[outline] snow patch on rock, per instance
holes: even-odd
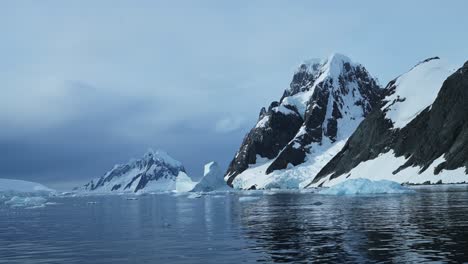
[[[429,183],[433,184],[438,183],[468,183],[468,175],[465,168],[463,167],[453,170],[443,170],[436,174],[434,172],[435,168],[446,161],[443,155],[436,159],[432,163],[427,169],[421,172],[422,167],[416,166],[406,168],[395,173],[399,167],[403,165],[407,160],[404,156],[396,157],[394,151],[388,151],[388,152],[381,154],[376,158],[368,161],[362,162],[348,173],[340,177],[332,179],[328,176],[322,180],[310,186],[312,187],[323,186],[331,186],[342,182],[348,179],[352,179],[363,178],[373,180],[388,180],[400,183],[417,184]]]

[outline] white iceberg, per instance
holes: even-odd
[[[389,194],[410,193],[414,192],[414,191],[396,182],[385,180],[372,181],[372,180],[361,178],[356,179],[350,179],[326,189],[324,189],[319,192],[320,194],[335,195],[355,195],[378,194]]]
[[[202,196],[202,194],[198,193],[192,193],[188,195],[187,198],[190,199],[194,199],[201,198]]]
[[[204,175],[202,179],[196,185],[192,190],[194,192],[209,192],[217,190],[229,190],[230,188],[224,180],[224,174],[217,163],[213,161],[209,163],[204,166]]]
[[[4,204],[9,206],[13,208],[24,208],[29,209],[45,207],[48,203],[46,198],[56,193],[55,191],[41,184],[33,182],[19,180],[7,179],[0,179],[0,200],[4,201]]]
[[[176,192],[188,192],[192,190],[195,187],[196,183],[197,182],[193,182],[191,178],[186,174],[181,172],[182,173],[179,173],[176,179]]]
[[[47,199],[43,197],[38,196],[28,197],[13,196],[10,200],[6,201],[5,204],[10,206],[11,207],[18,207],[37,208],[44,207],[47,201]]]
[[[240,197],[238,198],[239,202],[252,202],[257,201],[261,199],[261,197],[257,196],[242,196],[244,197]]]

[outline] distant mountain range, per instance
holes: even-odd
[[[323,60],[309,60],[300,65],[294,74],[289,88],[285,90],[279,101],[272,102],[269,107],[261,109],[257,123],[246,136],[224,175],[215,162],[205,165],[205,176],[198,185],[188,177],[182,164],[162,151],[149,151],[142,159],[134,160],[126,164],[116,166],[102,177],[86,184],[81,190],[107,192],[200,191],[220,190],[228,186],[239,189],[301,188],[333,185],[349,178],[386,179],[409,184],[432,183],[457,183],[468,182],[468,62],[459,69],[452,69],[437,57],[426,59],[382,88],[364,66],[341,54],[334,54]]]

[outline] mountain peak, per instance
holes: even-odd
[[[361,64],[354,63],[346,56],[338,53],[334,53],[323,60],[314,59],[305,61],[294,74],[289,88],[285,90],[279,102],[273,101],[267,111],[262,109],[258,122],[245,138],[239,150],[232,161],[226,175],[227,183],[237,188],[279,188],[297,188],[306,180],[300,175],[311,175],[321,167],[340,148],[333,146],[343,144],[345,140],[379,101],[380,87],[376,81]],[[304,174],[297,172],[304,169],[309,171]],[[249,166],[256,163],[259,166]]]
[[[323,59],[315,58],[309,59],[304,61],[300,64],[299,68],[296,73],[305,71],[312,74],[321,72],[325,72],[326,69],[330,68],[334,68],[341,69],[342,64],[348,63],[352,64],[352,60],[345,55],[338,53],[331,53],[328,57]]]
[[[345,55],[340,53],[333,53],[328,57],[327,61],[333,63],[342,63],[351,62],[351,59]]]
[[[144,161],[145,160],[158,160],[174,167],[180,167],[182,166],[181,162],[176,160],[173,158],[166,152],[160,149],[152,150],[154,149],[149,148],[143,156]]]
[[[105,175],[86,184],[82,189],[86,191],[111,192],[116,192],[173,191],[190,190],[194,185],[191,180],[186,174],[182,163],[176,160],[163,151],[159,150],[148,149],[141,159],[131,159],[128,163],[114,166],[112,170],[108,171]]]
[[[410,70],[410,71],[415,68],[419,66],[427,63],[429,62],[433,63],[432,62],[440,61],[441,60],[440,57],[436,56],[435,57],[431,57],[426,59],[419,62],[413,67]]]

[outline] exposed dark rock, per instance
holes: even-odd
[[[324,136],[335,142],[338,131],[337,124],[339,119],[343,118],[341,111],[345,111],[344,107],[343,96],[350,92],[347,83],[354,80],[360,84],[359,88],[361,94],[365,100],[356,102],[363,108],[364,116],[368,114],[375,104],[379,103],[381,92],[376,82],[372,79],[364,68],[359,66],[354,69],[347,62],[344,70],[341,76],[338,89],[333,89],[333,79],[329,79],[318,85],[315,89],[309,102],[307,110],[305,114],[304,128],[306,133],[295,138],[295,140],[290,142],[286,147],[267,169],[266,173],[269,174],[275,170],[286,169],[289,163],[295,166],[303,163],[307,155],[310,151],[309,145],[314,142],[321,143]],[[331,117],[326,119],[327,112],[330,99],[332,100],[332,110]]]
[[[256,186],[254,185],[253,185],[249,188],[247,189],[249,190],[256,190]]]
[[[268,118],[268,120],[265,124],[265,126],[253,128],[244,139],[240,149],[230,164],[227,174],[229,176],[227,180],[228,185],[232,186],[232,181],[238,174],[247,169],[249,164],[255,164],[257,155],[271,159],[277,156],[279,152],[296,134],[302,123],[302,119],[299,114],[295,113],[291,114],[285,114],[282,112],[273,109],[279,105],[275,102],[269,107],[268,112],[261,112],[260,119],[264,118]]]

